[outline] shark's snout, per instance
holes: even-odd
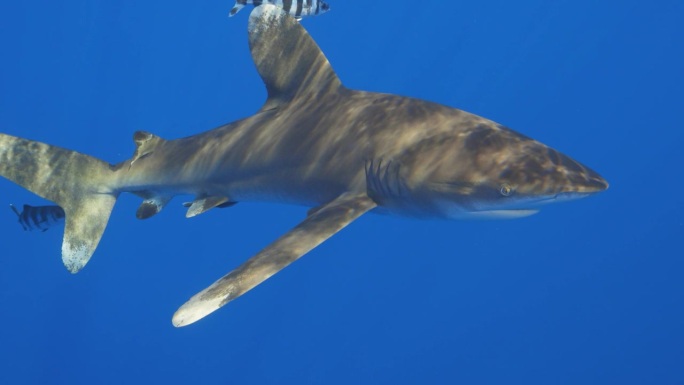
[[[559,192],[563,193],[576,194],[584,196],[600,192],[606,190],[609,186],[608,182],[594,170],[575,160],[553,149],[549,149],[548,152],[552,161],[551,167],[558,176],[551,178],[561,182]],[[547,161],[547,168],[549,166]]]
[[[583,186],[583,190],[590,194],[604,191],[609,188],[609,183],[600,175],[594,171],[590,169],[588,169],[589,172],[587,180]]]

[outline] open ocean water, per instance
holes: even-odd
[[[331,12],[302,21],[347,87],[423,98],[479,114],[546,143],[595,169],[611,183],[610,190],[582,200],[549,206],[533,217],[508,221],[422,221],[390,216],[366,215],[297,262],[241,298],[194,325],[177,330],[169,320],[178,306],[302,220],[307,208],[267,203],[244,203],[187,220],[177,198],[161,214],[144,222],[134,219],[140,199],[129,194],[120,197],[94,259],[77,275],[68,274],[60,259],[62,226],[43,232],[24,232],[8,205],[48,203],[2,178],[0,184],[0,275],[0,384],[684,384],[684,130],[681,116],[684,109],[684,1],[618,1],[356,1],[330,0]],[[266,95],[248,52],[246,28],[251,6],[228,19],[232,1],[5,1],[0,4],[0,131],[84,152],[115,163],[133,154],[132,132],[143,129],[168,139],[186,136],[250,115],[260,107]]]

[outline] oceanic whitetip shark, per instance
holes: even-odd
[[[249,45],[256,68],[266,86],[268,97],[261,109],[250,117],[186,138],[166,140],[146,132],[134,133],[136,149],[132,158],[115,165],[77,152],[0,133],[0,175],[61,206],[66,214],[61,258],[68,270],[75,274],[86,265],[100,240],[118,195],[126,191],[144,198],[136,216],[145,219],[157,213],[176,195],[190,194],[196,197],[187,212],[187,218],[240,201],[276,201],[307,205],[313,208],[301,223],[234,270],[188,300],[172,317],[174,326],[184,326],[201,319],[280,271],[368,211],[432,218],[513,218],[533,214],[544,204],[583,197],[607,189],[607,182],[593,170],[541,143],[484,118],[463,111],[427,101],[388,94],[352,90],[344,87],[317,45],[298,22],[274,5],[262,5],[251,12],[248,25]]]

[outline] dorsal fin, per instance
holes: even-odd
[[[136,145],[136,149],[130,163],[131,165],[138,160],[143,158],[148,155],[152,153],[159,144],[165,140],[155,135],[148,132],[142,131],[136,131],[133,138]]]
[[[297,97],[318,95],[337,90],[341,87],[341,83],[324,54],[302,26],[292,17],[288,15],[280,8],[270,4],[264,4],[255,8],[250,15],[248,30],[249,34],[249,44],[253,60],[261,77],[267,88],[268,98],[261,110],[267,110],[279,107],[282,103],[286,103]]]

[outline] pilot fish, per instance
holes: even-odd
[[[51,226],[60,222],[65,218],[65,211],[59,206],[55,205],[37,206],[23,205],[23,210],[20,212],[14,205],[10,204],[11,209],[17,214],[19,223],[21,224],[25,231],[37,229],[43,232],[47,230]]]
[[[328,4],[321,0],[237,0],[234,6],[231,10],[229,16],[233,16],[239,12],[245,5],[250,4],[254,5],[255,7],[264,4],[271,4],[283,9],[287,13],[299,20],[305,16],[312,16],[324,13],[330,9]]]

